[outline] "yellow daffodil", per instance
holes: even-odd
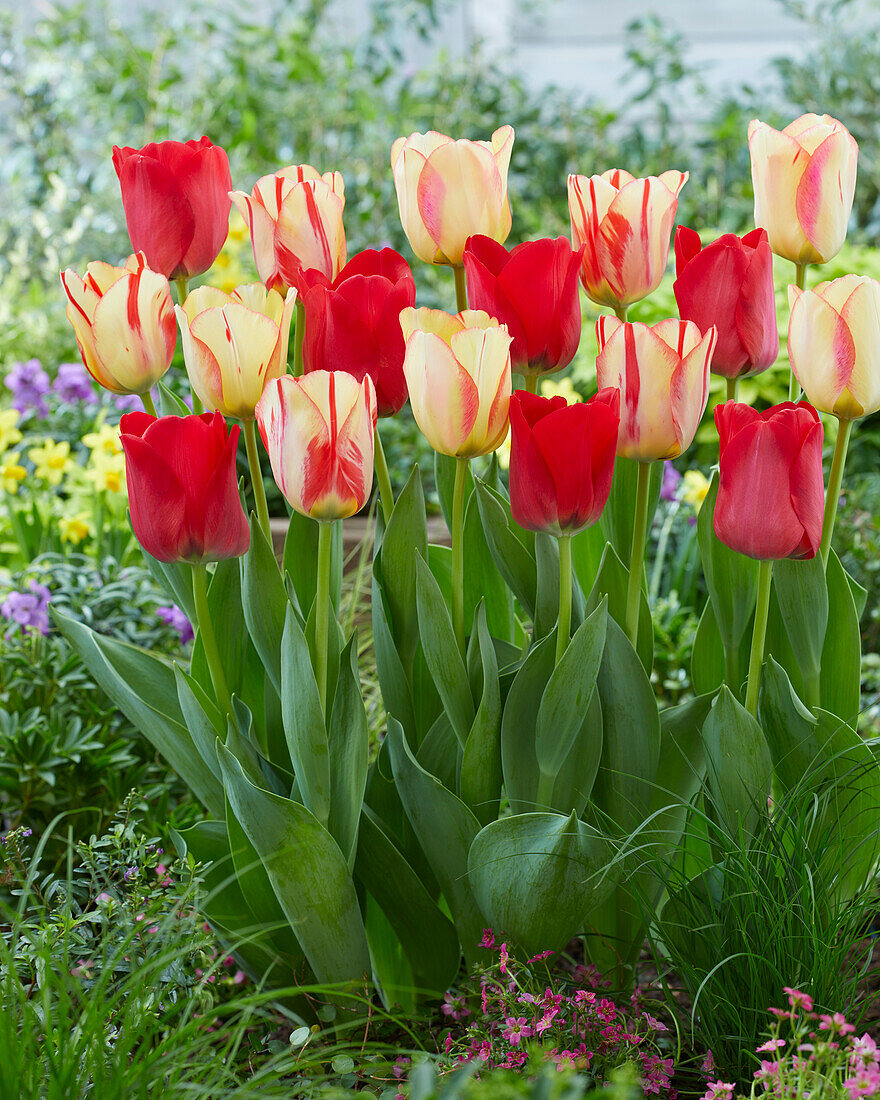
[[[19,464],[20,454],[16,452],[12,452],[5,455],[0,461],[0,484],[4,492],[13,495],[17,494],[19,485],[27,476],[27,470]]]
[[[13,409],[0,410],[0,454],[4,453],[8,448],[17,444],[22,438],[21,432],[16,428],[20,418],[19,412]]]
[[[59,526],[61,541],[70,543],[77,546],[90,535],[89,513],[82,512],[72,516],[63,516],[59,521]]]
[[[698,470],[687,470],[683,476],[683,491],[681,495],[682,500],[693,507],[695,512],[698,513],[710,487],[710,481]]]
[[[49,485],[54,487],[58,486],[69,471],[73,468],[74,464],[70,456],[70,444],[65,441],[57,443],[50,439],[41,446],[29,448],[28,457],[35,466],[35,475],[38,479],[46,481]]]
[[[94,454],[98,452],[113,456],[122,454],[122,449],[118,427],[101,423],[96,430],[83,436],[82,440],[85,446]]]
[[[97,491],[105,491],[111,493],[119,493],[125,490],[125,464],[123,455],[108,454],[99,450],[94,450],[91,462],[84,472],[84,475]]]

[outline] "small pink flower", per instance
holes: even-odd
[[[517,1047],[523,1039],[532,1036],[532,1029],[527,1026],[527,1021],[525,1017],[509,1017],[505,1019],[506,1026],[502,1033],[505,1040],[510,1044]]]
[[[491,949],[495,947],[495,937],[493,931],[488,928],[484,930],[482,939],[480,943],[480,947],[488,949]]]
[[[772,1053],[777,1049],[786,1045],[785,1040],[779,1038],[768,1040],[763,1044],[756,1048],[756,1053]]]
[[[395,1078],[400,1079],[406,1075],[407,1067],[411,1064],[411,1059],[406,1056],[401,1056],[396,1058],[392,1072]]]
[[[609,1000],[603,999],[600,1003],[597,1014],[601,1019],[608,1023],[614,1022],[617,1016],[617,1011],[615,1005]]]
[[[707,1083],[707,1089],[701,1100],[727,1100],[732,1097],[735,1087],[735,1083],[727,1083],[720,1080]]]
[[[833,1015],[821,1014],[819,1018],[820,1022],[820,1030],[827,1030],[834,1034],[846,1035],[855,1032],[855,1026],[848,1023],[844,1015],[836,1011]]]
[[[553,955],[555,953],[551,950],[547,950],[532,957],[527,960],[527,965],[537,961],[541,961]]]
[[[811,1012],[813,1009],[813,1000],[811,996],[801,991],[788,987],[783,987],[783,991],[788,995],[789,1003],[792,1010],[798,1009],[802,1009],[806,1012]]]
[[[662,1032],[666,1032],[670,1029],[666,1025],[649,1014],[645,1011],[644,1016],[649,1027],[656,1031]]]
[[[852,1052],[854,1056],[865,1061],[878,1062],[878,1046],[866,1032],[863,1036],[854,1040],[852,1044]]]
[[[711,1049],[707,1051],[700,1068],[703,1074],[710,1075],[715,1072],[715,1066],[713,1053],[712,1053]]]
[[[559,1013],[559,1009],[555,1007],[546,1011],[536,1024],[535,1031],[536,1035],[541,1036],[551,1027],[554,1020]]]
[[[247,982],[247,976],[244,971],[238,969],[235,973],[232,980],[234,985],[241,985]]]
[[[843,1086],[847,1091],[849,1100],[860,1100],[864,1097],[876,1097],[880,1091],[880,1073],[874,1068],[863,1068],[853,1076],[844,1081]]]
[[[509,956],[506,943],[502,943],[500,950],[500,954],[499,969],[502,974],[508,974],[507,965]]]

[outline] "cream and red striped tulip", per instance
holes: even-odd
[[[844,126],[831,116],[811,114],[801,116],[779,132],[757,119],[749,123],[748,138],[755,198],[754,214],[756,226],[766,229],[772,252],[797,264],[825,263],[836,255],[844,241],[853,200],[857,169],[858,145]]]
[[[575,251],[584,247],[580,279],[588,297],[598,304],[618,309],[640,300],[656,289],[666,269],[671,232],[678,205],[678,195],[688,178],[688,172],[668,171],[658,177],[636,178],[624,170],[614,169],[595,176],[569,175],[568,192],[572,244]]]
[[[492,452],[504,441],[508,433],[511,384],[510,336],[507,328],[483,311],[467,310],[455,315],[427,308],[407,308],[401,311],[400,321],[406,343],[403,367],[414,418],[433,448],[440,453],[456,457],[471,457]]]
[[[612,387],[620,389],[620,427],[616,454],[644,462],[675,458],[690,446],[708,401],[710,365],[718,331],[714,325],[702,334],[694,322],[667,319],[653,325],[623,322],[607,314],[598,319],[596,327],[598,344],[597,373],[599,388]]]
[[[224,415],[242,420],[253,420],[256,406],[268,383],[286,373],[290,323],[297,292],[291,288],[284,299],[277,290],[268,290],[260,283],[239,286],[231,295],[211,286],[202,286],[193,291],[176,310],[181,329],[185,365],[193,389],[208,410],[220,410]]]
[[[347,250],[343,224],[344,184],[341,172],[329,172],[322,175],[310,165],[293,165],[258,180],[250,195],[240,191],[230,192],[230,198],[248,223],[258,275],[267,287],[284,291],[292,285],[303,294],[305,287],[301,281],[301,272],[316,269],[332,282],[346,262]]]
[[[377,420],[377,405],[374,385],[368,374],[359,382],[348,372],[318,370],[298,378],[287,375],[271,382],[257,405],[256,417],[262,439],[269,455],[274,479],[289,504],[299,513],[323,521],[347,518],[360,510],[370,495],[373,477],[374,433]]]
[[[66,312],[73,329],[85,367],[99,384],[115,394],[144,394],[167,372],[172,360],[176,343],[174,308],[167,277],[147,268],[144,253],[138,252],[129,257],[124,267],[118,267],[99,261],[88,263],[84,279],[69,268],[60,275],[68,301]]]
[[[392,147],[391,162],[402,225],[415,254],[425,262],[461,266],[466,241],[472,234],[483,234],[503,244],[511,230],[511,212],[508,198],[507,177],[514,137],[513,127],[504,124],[494,132],[490,141],[456,140],[434,131],[397,138]]]
[[[821,411],[832,414],[844,420],[858,419],[880,410],[880,282],[870,277],[850,274],[803,291],[794,286],[789,286],[790,316],[788,338],[788,350],[792,368],[809,402]]]

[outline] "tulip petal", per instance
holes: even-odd
[[[427,160],[418,178],[417,199],[419,215],[443,262],[460,265],[466,239],[475,232],[496,236],[501,224],[507,188],[492,153],[479,143],[468,141],[455,141],[436,149]]]
[[[127,229],[134,251],[144,251],[150,269],[169,277],[175,276],[194,238],[196,223],[192,207],[170,170],[156,159],[136,153],[120,163],[117,168],[123,197]]]
[[[791,556],[801,559],[813,558],[820,549],[823,525],[824,499],[824,488],[822,463],[823,427],[817,416],[816,421],[804,436],[801,447],[791,469],[791,505],[802,526],[803,536],[796,550]]]
[[[749,126],[749,145],[755,201],[754,215],[756,225],[767,231],[771,248],[775,253],[796,263],[821,262],[821,258],[806,237],[796,215],[797,194],[800,182],[809,165],[809,155],[794,137],[776,130],[754,119]]]
[[[796,203],[797,217],[805,236],[815,250],[820,262],[826,262],[836,255],[845,239],[855,190],[857,146],[849,134],[842,130],[827,136],[811,155],[808,166],[801,178],[796,191]]]
[[[230,198],[248,225],[256,269],[261,280],[268,286],[275,286],[280,280],[280,275],[277,270],[274,245],[275,235],[275,221],[256,194],[252,196],[240,191],[233,191]]]
[[[407,338],[404,370],[413,413],[420,429],[434,448],[442,453],[455,456],[470,436],[478,415],[480,398],[478,389],[470,373],[459,363],[448,344],[436,334],[416,330]]]
[[[745,373],[749,375],[759,373],[774,363],[778,356],[780,347],[772,269],[772,256],[764,229],[758,229],[743,237],[743,244],[754,246],[748,258],[748,264],[741,286],[740,298],[735,311],[735,323],[743,346],[746,350],[751,368]],[[713,364],[721,359],[720,348],[716,347]]]
[[[203,490],[201,505],[203,544],[210,560],[223,560],[245,554],[250,544],[250,531],[248,521],[240,501],[236,471],[236,457],[240,429],[236,424],[229,432],[225,445],[220,453],[213,471]]]
[[[809,291],[793,297],[789,326],[788,351],[792,368],[807,397],[816,408],[831,413],[844,390],[849,385],[855,363],[855,346],[849,329],[840,315],[821,294]]]
[[[851,372],[845,387],[834,404],[833,413],[848,420],[872,414],[880,408],[880,284],[874,279],[864,277],[859,280],[841,310],[841,320],[846,326],[853,344],[854,360]]]
[[[418,197],[420,178],[427,162],[426,156],[416,148],[407,146],[402,148],[401,154],[394,163],[394,179],[401,222],[411,247],[418,258],[424,262],[433,263],[437,256],[437,247],[421,216]]]
[[[136,435],[128,435],[122,432],[121,439],[126,459],[126,478],[132,527],[139,543],[150,554],[159,561],[172,562],[190,558],[194,549],[187,526],[186,494],[171,464],[144,439]]]
[[[198,314],[189,325],[191,340],[184,348],[191,354],[185,365],[199,391],[212,398],[211,406],[230,416],[250,419],[265,386],[268,369],[274,358],[280,335],[279,327],[268,317],[236,302],[231,302],[221,308],[210,308]]]
[[[292,187],[282,202],[275,227],[275,255],[279,270],[287,285],[295,285],[295,278],[291,277],[291,270],[297,266],[317,269],[332,281],[344,265],[346,257],[346,244],[343,223],[344,199],[322,180],[303,182]]]
[[[151,270],[144,268],[135,273],[126,274],[112,285],[96,305],[92,327],[95,358],[107,380],[101,383],[114,392],[144,393],[169,369],[174,353],[177,333],[173,306],[167,279]]]
[[[702,246],[699,234],[694,230],[683,225],[679,225],[676,229],[674,239],[674,246],[676,265],[676,277],[680,279],[684,268],[688,264],[701,252]]]
[[[749,361],[749,353],[742,340],[736,321],[749,260],[743,248],[726,246],[719,240],[695,255],[680,272],[673,287],[681,318],[694,322],[702,332],[714,324],[718,326],[719,333],[712,370],[727,377],[737,377]],[[676,236],[677,262],[679,261],[679,242],[682,238],[680,226]]]

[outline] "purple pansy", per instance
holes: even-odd
[[[44,398],[51,388],[49,377],[38,359],[33,358],[26,361],[15,363],[5,377],[5,386],[13,395],[12,406],[23,416],[32,410],[41,418],[47,417],[49,410]]]
[[[46,586],[30,580],[27,591],[10,591],[0,606],[0,615],[13,624],[7,636],[13,635],[18,627],[24,634],[37,632],[46,636],[50,630],[48,607],[51,597],[50,591]]]

